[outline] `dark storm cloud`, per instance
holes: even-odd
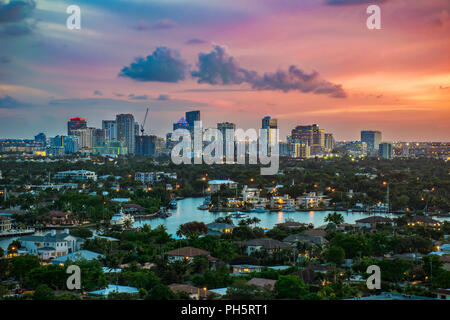
[[[33,10],[35,9],[36,5],[35,1],[31,0],[19,0],[17,1],[13,0],[6,4],[1,2],[0,3],[0,23],[9,23],[18,22],[30,16]]]
[[[385,2],[385,0],[327,0],[326,3],[326,4],[331,5],[348,5],[367,4],[379,4],[383,2]]]
[[[141,57],[137,57],[128,67],[124,67],[118,75],[122,77],[127,77],[137,81],[177,82],[184,79],[188,65],[182,60],[178,51],[164,47],[158,47],[153,53],[145,58]]]
[[[103,95],[101,91],[97,90],[96,89],[93,93],[93,95],[103,96],[101,95]]]
[[[0,24],[0,37],[13,37],[26,35],[31,33],[32,32],[34,27],[35,27],[35,23],[30,23],[26,21],[21,21],[23,22],[13,23]]]
[[[288,71],[280,70],[273,73],[266,73],[260,76],[257,72],[240,67],[233,57],[229,56],[223,47],[217,46],[209,53],[200,53],[198,57],[199,60],[197,64],[198,70],[192,72],[191,75],[198,79],[198,83],[207,83],[213,85],[223,84],[221,85],[249,83],[254,90],[279,90],[284,92],[295,91],[299,91],[304,93],[323,94],[336,98],[345,98],[346,94],[341,85],[331,83],[331,82],[321,79],[319,73],[315,71],[307,73],[293,65],[289,67]]]

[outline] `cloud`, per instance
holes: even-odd
[[[0,36],[3,37],[13,37],[26,35],[32,33],[36,25],[36,22],[22,21],[21,22],[0,24]]]
[[[157,100],[161,101],[165,101],[170,100],[170,96],[167,94],[160,94],[157,99]]]
[[[3,64],[7,64],[11,63],[11,59],[9,57],[5,56],[0,56],[0,63]]]
[[[199,60],[197,64],[198,70],[191,72],[192,77],[198,78],[198,83],[207,83],[213,85],[223,85],[249,83],[254,90],[279,90],[284,92],[293,91],[299,91],[304,93],[325,94],[335,98],[345,98],[346,94],[341,85],[334,84],[321,78],[318,72],[307,73],[293,65],[291,65],[287,71],[279,70],[273,73],[267,73],[260,75],[255,71],[250,70],[240,67],[233,57],[229,56],[223,47],[219,46],[215,46],[214,50],[209,53],[200,53],[198,57]]]
[[[244,82],[249,75],[247,70],[240,68],[236,61],[226,53],[225,48],[220,46],[215,46],[213,51],[209,53],[200,53],[198,56],[198,62],[197,64],[198,70],[191,72],[191,76],[198,78],[198,83],[206,83],[214,85],[221,84],[240,84]]]
[[[30,16],[33,10],[35,9],[36,5],[35,1],[31,0],[13,0],[7,3],[0,2],[0,23],[11,23],[18,22]]]
[[[153,26],[153,29],[171,29],[177,27],[177,24],[173,21],[169,19],[160,19],[162,20],[158,20]]]
[[[21,102],[12,97],[8,95],[4,95],[6,96],[0,97],[0,109],[15,109],[29,106],[28,104]]]
[[[141,57],[137,57],[134,62],[130,64],[130,66],[122,68],[122,69],[118,76],[127,77],[137,81],[176,82],[185,79],[185,74],[188,67],[186,63],[182,60],[178,51],[164,47],[158,47],[153,53],[145,58]]]
[[[188,45],[192,45],[203,44],[207,42],[207,41],[197,38],[192,38],[188,40],[184,43]]]
[[[117,97],[123,97],[124,95],[125,94],[118,93],[113,94]]]
[[[96,90],[92,93],[95,95],[102,96],[103,95],[101,91],[97,90]]]
[[[129,99],[134,100],[148,100],[149,96],[148,98],[148,95],[142,95],[136,96],[133,94],[129,94],[128,97]]]
[[[327,0],[326,3],[328,5],[349,5],[368,4],[379,4],[386,1],[387,0]]]

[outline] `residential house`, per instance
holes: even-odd
[[[83,242],[84,244],[84,239],[70,235],[66,229],[63,233],[58,233],[54,230],[46,235],[32,235],[24,236],[17,238],[29,254],[38,255],[41,259],[45,260],[62,256],[79,250]]]
[[[200,288],[187,284],[181,284],[173,283],[168,286],[171,291],[175,293],[179,292],[183,292],[187,293],[190,297],[191,299],[196,300],[202,300],[206,299],[208,295],[216,295],[216,293],[210,291],[205,288]]]
[[[367,228],[375,229],[378,224],[393,224],[393,220],[392,219],[380,216],[372,216],[365,218],[354,221],[359,226]]]
[[[450,289],[436,289],[435,292],[437,296],[438,299],[449,300],[450,300]]]
[[[0,232],[7,232],[11,230],[12,228],[12,220],[6,216],[0,215]]]
[[[439,228],[440,226],[440,222],[429,217],[420,215],[415,215],[415,216],[408,218],[407,219],[408,226],[423,226],[435,228]]]
[[[59,211],[53,210],[55,211],[50,211],[49,217],[52,225],[73,225],[78,223],[78,220],[74,218],[74,217],[71,212],[67,212]]]
[[[82,250],[75,252],[64,255],[53,259],[52,262],[53,265],[63,265],[67,262],[69,261],[74,262],[84,260],[90,261],[104,257],[104,255],[94,252],[87,250]]]
[[[328,207],[331,200],[324,195],[321,193],[311,192],[309,193],[304,193],[304,195],[297,198],[297,205],[303,208],[317,208],[321,206]]]
[[[291,247],[287,244],[283,242],[276,240],[268,238],[262,238],[258,239],[254,239],[247,241],[244,245],[246,249],[248,255],[249,255],[254,252],[259,251],[263,249],[268,251],[270,253],[281,250],[282,249],[290,248]]]
[[[143,207],[137,204],[124,204],[123,207],[123,212],[127,214],[144,214],[146,213],[146,209]]]
[[[263,266],[255,265],[244,264],[241,264],[237,265],[231,265],[232,271],[232,275],[238,275],[247,274],[253,272],[259,272],[264,268]]]
[[[167,254],[169,257],[169,261],[177,261],[184,260],[191,261],[195,258],[193,257],[202,256],[206,256],[208,260],[209,261],[214,263],[214,262],[218,260],[217,258],[211,256],[209,251],[208,253],[208,251],[192,247],[182,247],[184,248],[180,248],[172,250],[167,252]]]
[[[269,279],[257,278],[255,277],[248,281],[247,284],[252,285],[254,285],[262,289],[267,289],[271,291],[274,289],[275,284],[276,280]]]
[[[211,192],[209,193],[214,193],[220,190],[221,190],[222,187],[226,187],[232,189],[236,189],[238,184],[238,183],[231,180],[212,180],[208,181],[208,187],[207,191]]]
[[[231,233],[235,226],[231,224],[225,223],[214,222],[206,225],[208,228],[208,234],[213,235],[219,235],[225,233]]]

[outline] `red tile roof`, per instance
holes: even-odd
[[[167,252],[168,255],[173,256],[192,257],[198,256],[201,255],[209,256],[211,254],[208,251],[192,247],[182,247],[184,248],[180,248],[172,250]]]

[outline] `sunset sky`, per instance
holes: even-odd
[[[262,117],[268,115],[277,118],[282,139],[294,126],[316,123],[327,132],[333,133],[336,140],[359,140],[361,130],[370,129],[382,131],[384,141],[450,141],[450,0],[444,0],[125,0],[0,0],[0,138],[31,138],[41,131],[51,136],[67,133],[66,122],[71,117],[79,116],[87,118],[89,126],[101,127],[101,119],[113,119],[117,113],[133,113],[138,123],[143,120],[146,107],[150,109],[145,132],[164,136],[185,111],[199,109],[206,127],[215,127],[217,122],[231,121],[241,128],[260,128]],[[366,26],[366,9],[372,3],[381,7],[381,30],[369,30]],[[73,3],[81,8],[81,30],[69,30],[66,26],[66,8]]]

